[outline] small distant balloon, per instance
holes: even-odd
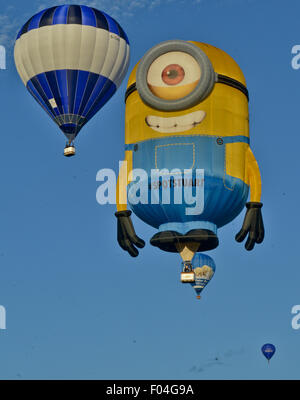
[[[192,264],[195,275],[195,281],[191,285],[196,292],[197,298],[200,299],[200,294],[202,291],[210,281],[214,275],[216,267],[213,259],[209,256],[205,254],[201,253],[196,253],[192,260]]]
[[[270,361],[270,360],[273,356],[276,350],[275,346],[272,344],[264,344],[261,349],[264,356],[267,358],[268,362]]]

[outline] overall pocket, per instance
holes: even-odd
[[[195,165],[195,143],[173,143],[160,145],[155,146],[155,168],[160,170],[166,168],[170,171],[175,168],[179,169],[183,172],[184,169],[193,169]]]

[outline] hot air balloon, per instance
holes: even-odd
[[[261,350],[264,356],[267,358],[267,359],[269,363],[270,360],[273,356],[276,350],[275,346],[272,344],[266,344],[262,346]]]
[[[125,97],[126,104],[125,117],[125,160],[120,171],[117,189],[117,200],[118,241],[121,247],[133,257],[138,256],[138,248],[144,247],[145,242],[136,235],[131,218],[132,212],[143,221],[158,230],[149,242],[160,250],[180,253],[184,263],[192,261],[195,253],[212,250],[219,245],[218,229],[234,220],[246,205],[246,214],[242,228],[236,236],[236,241],[241,242],[248,236],[245,246],[246,250],[252,250],[255,244],[263,242],[264,228],[261,210],[261,181],[259,167],[250,147],[248,102],[249,97],[243,72],[233,58],[222,50],[208,44],[194,41],[170,40],[158,44],[148,51],[131,72]]]
[[[96,9],[82,5],[63,5],[49,8],[38,13],[29,19],[19,32],[16,40],[14,53],[16,68],[26,88],[59,127],[67,138],[67,143],[64,153],[67,157],[75,154],[74,140],[84,125],[103,107],[116,91],[127,72],[129,61],[129,42],[126,34],[119,24],[107,14]]]
[[[191,262],[183,262],[183,270],[181,273],[181,281],[184,283],[190,283],[194,289],[196,293],[197,299],[201,299],[200,294],[213,277],[216,269],[214,261],[211,257],[205,254],[201,253],[196,253],[193,258]]]

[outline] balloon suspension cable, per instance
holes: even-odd
[[[68,140],[66,143],[64,151],[64,156],[69,157],[71,157],[75,155],[75,153],[76,153],[74,144],[72,140]]]
[[[189,261],[191,262],[193,258],[199,247],[199,245],[200,244],[191,242],[183,245],[181,244],[180,243],[176,245],[177,249],[181,256],[183,261]]]
[[[74,140],[71,139],[67,141],[65,147],[66,148],[71,147],[75,147],[74,144]]]
[[[183,266],[183,272],[191,272],[193,271],[193,267],[191,261],[184,261],[182,262]]]

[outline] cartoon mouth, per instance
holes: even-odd
[[[201,111],[196,111],[182,116],[170,117],[163,117],[155,116],[151,115],[147,116],[145,120],[147,125],[152,129],[158,132],[163,133],[174,133],[186,131],[191,129],[196,126],[202,122],[206,115],[205,111],[199,110]]]

